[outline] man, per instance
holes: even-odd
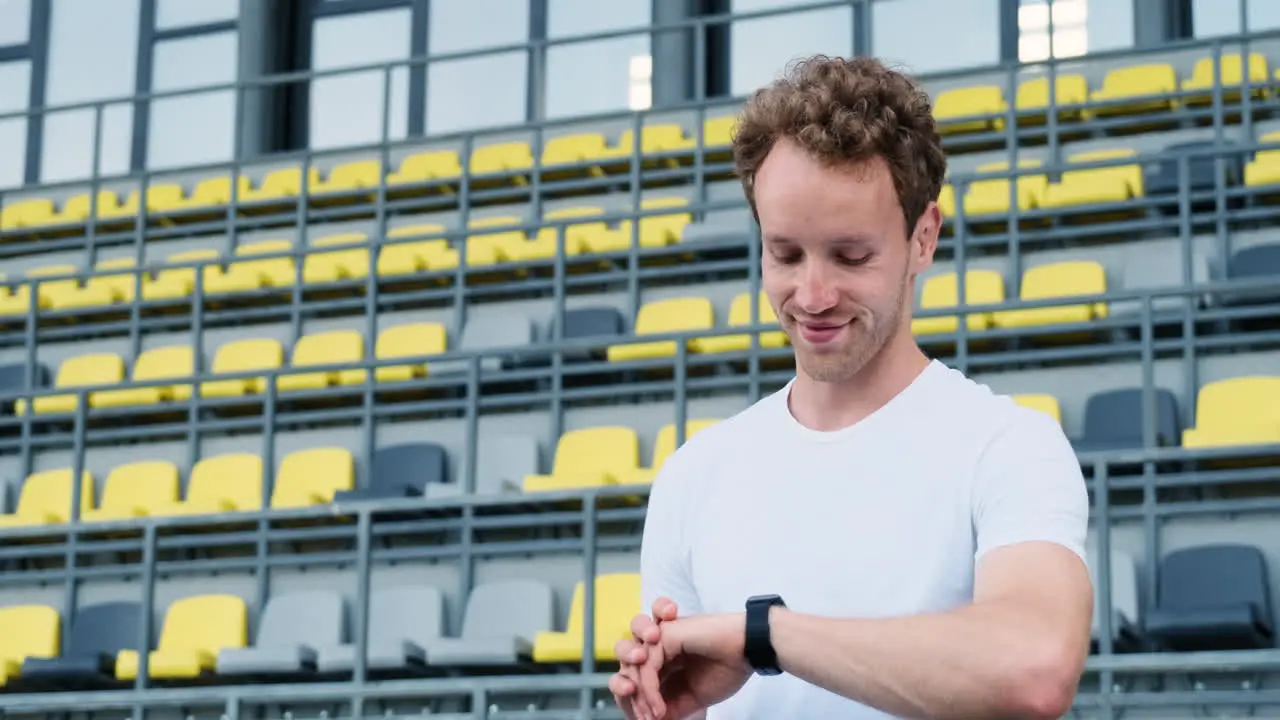
[[[812,718],[825,720],[887,718],[1059,718],[1070,709],[1088,650],[1093,597],[1084,555],[1088,502],[1080,467],[1058,424],[1045,414],[1023,408],[922,354],[909,327],[916,279],[931,264],[942,219],[936,201],[947,168],[927,97],[910,79],[872,60],[813,57],[752,97],[743,110],[734,142],[737,170],[762,232],[762,286],[794,348],[798,372],[786,388],[692,437],[666,463],[653,484],[641,551],[643,603],[653,614],[634,618],[631,639],[616,645],[622,668],[609,685],[629,718]]]

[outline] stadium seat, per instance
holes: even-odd
[[[131,271],[137,266],[133,258],[116,258],[99,262],[95,267],[94,274],[87,279],[84,285],[78,292],[62,298],[53,306],[54,310],[67,310],[109,306],[115,304],[132,302],[137,296],[138,279],[137,274]],[[144,280],[148,274],[143,273]]]
[[[1065,261],[1037,266],[1029,269],[1023,274],[1020,299],[1025,302],[1055,299],[1068,300],[1075,297],[1102,294],[1107,291],[1105,271],[1100,263],[1093,261]],[[995,311],[991,316],[995,326],[1001,328],[1022,328],[1063,324],[1084,323],[1106,318],[1108,309],[1106,302],[1087,302],[1083,303]]]
[[[398,169],[389,174],[385,180],[388,187],[419,184],[443,180],[453,180],[461,177],[463,171],[458,153],[452,150],[426,150],[407,155],[401,161]]]
[[[229,177],[224,175],[219,177],[209,177],[196,181],[189,194],[181,184],[161,182],[151,186],[148,190],[148,212],[156,215],[195,214],[191,211],[209,211],[229,205],[231,200],[231,185]],[[242,177],[241,188],[249,181]]]
[[[458,350],[470,353],[483,353],[478,362],[478,369],[481,374],[496,373],[519,364],[520,350],[514,350],[494,355],[493,350],[530,346],[536,343],[535,331],[532,321],[526,315],[505,313],[501,314],[478,315],[469,319],[463,327],[458,346]],[[427,375],[434,376],[469,372],[472,362],[469,358],[443,361],[433,360],[428,362]]]
[[[1120,550],[1112,549],[1109,554],[1110,566],[1110,599],[1112,614],[1111,624],[1113,647],[1117,650],[1137,649],[1140,636],[1140,605],[1138,592],[1136,563],[1132,555]],[[1094,580],[1094,606],[1091,627],[1091,642],[1096,652],[1101,636],[1105,597],[1098,579],[1099,566],[1097,549],[1091,545],[1086,552],[1088,569]]]
[[[677,450],[677,427],[674,422],[660,428],[656,436],[653,448],[652,462],[649,467],[620,470],[617,475],[617,485],[632,485],[651,484],[666,461]],[[685,441],[702,430],[720,421],[713,419],[692,419],[685,422]]]
[[[116,601],[88,605],[78,608],[72,618],[72,624],[61,653],[55,657],[27,657],[21,668],[21,676],[24,683],[33,683],[43,687],[51,686],[58,689],[87,689],[113,684],[116,674],[117,659],[122,651],[136,652],[140,635],[142,611],[140,603],[128,601]]]
[[[967,270],[964,277],[966,305],[987,305],[1005,302],[1004,278],[999,272],[992,270]],[[919,307],[921,311],[958,308],[959,289],[958,273],[948,272],[928,277],[922,287]],[[955,315],[930,317],[912,317],[912,331],[916,336],[957,332],[959,328],[959,317]],[[966,327],[971,332],[978,332],[990,329],[994,326],[993,314],[990,310],[967,313]]]
[[[469,165],[471,175],[480,175],[517,172],[531,169],[535,165],[529,142],[502,142],[477,146],[472,150]]]
[[[1162,290],[1183,285],[1185,270],[1182,250],[1153,252],[1143,246],[1128,254],[1123,263],[1121,286],[1126,292],[1145,290]],[[1190,299],[1192,308],[1204,305],[1208,301],[1205,295],[1178,296],[1174,295],[1163,295],[1150,298],[1150,305],[1153,317],[1158,321],[1168,318],[1174,319],[1184,312]],[[1211,282],[1210,260],[1206,253],[1195,251],[1191,256],[1191,283],[1198,285]],[[1109,311],[1109,317],[1141,316],[1143,300],[1134,298],[1112,301]]]
[[[468,223],[468,230],[472,231],[465,240],[465,261],[468,267],[486,267],[503,263],[518,262],[529,259],[540,259],[532,254],[533,248],[525,231],[520,226],[525,222],[518,216],[493,216],[474,219]]]
[[[1255,546],[1230,544],[1214,544],[1185,548],[1168,553],[1161,562],[1156,604],[1145,616],[1146,634],[1162,649],[1176,651],[1200,651],[1269,648],[1274,644],[1274,623],[1267,564],[1264,554]]]
[[[978,132],[1003,129],[1004,125],[1003,114],[1009,109],[1000,86],[994,85],[981,86],[954,88],[938,92],[935,98],[933,109],[940,133],[944,134]]]
[[[1082,74],[1058,72],[1054,79],[1055,95],[1053,99],[1058,112],[1059,121],[1078,121],[1085,115],[1082,106],[1088,102],[1089,94],[1088,82]],[[1023,117],[1019,121],[1046,122],[1050,102],[1049,81],[1047,75],[1022,82],[1018,87],[1015,100],[1017,112]]]
[[[337,492],[354,488],[355,462],[352,453],[345,448],[333,447],[319,447],[292,452],[283,459],[276,475],[271,500],[271,508],[299,508],[331,502]]]
[[[532,659],[535,638],[541,633],[551,631],[554,624],[554,598],[552,588],[544,581],[530,579],[498,581],[481,584],[471,590],[464,611],[461,632],[458,637],[439,637],[426,647],[426,660],[429,665],[440,667],[499,667],[516,665]]]
[[[305,257],[303,271],[303,281],[307,284],[332,283],[342,281],[362,280],[368,276],[370,268],[370,251],[367,246],[369,239],[368,234],[361,232],[349,232],[330,235],[315,239],[310,245],[311,250]],[[315,252],[320,248],[343,248],[322,252]]]
[[[52,658],[58,655],[61,643],[61,616],[55,608],[42,605],[14,605],[0,608],[0,686],[8,685],[21,676],[21,669],[28,658]]]
[[[448,334],[444,324],[432,322],[417,322],[386,328],[379,333],[375,347],[376,359],[380,361],[415,358],[415,362],[401,365],[386,365],[375,368],[375,380],[380,383],[389,382],[405,382],[425,377],[428,373],[427,357],[448,352]]]
[[[193,266],[162,269],[156,272],[153,279],[143,281],[143,300],[148,301],[172,300],[185,298],[195,293],[197,281],[195,264],[200,263],[202,292],[207,292],[209,279],[221,271],[213,263],[220,258],[218,251],[210,248],[175,253],[166,257],[166,265],[193,264]]]
[[[381,163],[378,159],[363,159],[337,163],[322,178],[310,184],[309,191],[313,196],[319,196],[352,193],[360,190],[373,191],[381,184],[383,175]]]
[[[745,208],[707,211],[701,220],[692,222],[683,229],[682,243],[715,244],[741,244],[756,238],[756,225],[750,210]]]
[[[172,462],[159,460],[151,461],[143,460],[116,466],[107,476],[99,507],[83,511],[81,519],[85,522],[107,522],[124,520],[151,515],[157,509],[172,505],[178,501],[180,484],[178,468]]]
[[[358,330],[334,330],[304,335],[294,344],[289,365],[290,369],[300,369],[315,366],[336,365],[358,363],[364,359],[364,339]],[[278,378],[278,387],[283,392],[303,390],[318,390],[334,386],[362,384],[366,377],[366,371],[361,368],[281,374]]]
[[[0,528],[70,523],[73,500],[72,469],[66,467],[35,472],[29,475],[23,483],[17,506],[12,514],[0,515]],[[81,474],[80,505],[79,515],[83,516],[95,505],[95,483],[92,473],[84,469]]]
[[[1194,193],[1205,193],[1213,191],[1217,184],[1217,164],[1220,159],[1223,166],[1223,187],[1230,188],[1240,185],[1243,170],[1240,155],[1211,153],[1217,143],[1212,140],[1197,140],[1171,144],[1163,149],[1162,153],[1171,153],[1175,156],[1144,163],[1143,176],[1144,191],[1147,196],[1176,195],[1180,188],[1179,163],[1177,156],[1187,156],[1186,163],[1188,167],[1188,189]],[[1224,139],[1221,143],[1221,148],[1230,149],[1235,143]]]
[[[168,505],[154,508],[152,514],[156,516],[189,516],[251,511],[260,509],[263,504],[263,462],[261,456],[251,453],[228,453],[199,459],[191,469],[185,498]]]
[[[736,128],[738,119],[736,115],[717,116],[704,118],[702,132],[702,144],[705,150],[730,147]]]
[[[1211,56],[1197,59],[1190,76],[1183,81],[1181,89],[1188,94],[1182,101],[1193,106],[1213,103],[1214,84],[1220,84],[1224,102],[1240,102],[1245,76],[1242,55],[1238,53],[1222,53],[1220,64]],[[1267,58],[1262,53],[1250,52],[1248,62],[1248,74],[1252,97],[1259,99],[1264,96],[1270,77]],[[1215,71],[1220,77],[1215,80]]]
[[[1227,279],[1236,280],[1254,280],[1266,278],[1280,279],[1280,243],[1270,243],[1243,248],[1232,253],[1227,263]],[[1243,305],[1265,304],[1280,302],[1280,283],[1274,282],[1268,287],[1262,287],[1249,290],[1226,291],[1218,293],[1217,299],[1221,304],[1234,306]]]
[[[616,661],[614,650],[617,641],[630,636],[630,624],[633,617],[640,612],[640,577],[638,573],[612,573],[596,575],[594,586],[595,617],[594,636],[594,656],[597,661]],[[538,633],[534,639],[533,659],[539,663],[561,663],[580,662],[583,656],[586,618],[585,582],[579,581],[574,588],[565,630],[561,632],[551,631]]]
[[[1048,184],[1041,198],[1041,208],[1060,209],[1094,205],[1122,203],[1145,195],[1141,167],[1136,163],[1137,155],[1132,149],[1112,149],[1078,153],[1067,157],[1068,164],[1083,164],[1133,158],[1134,163],[1104,167],[1077,169],[1069,169],[1063,172],[1058,182]]]
[[[712,330],[714,325],[714,309],[708,297],[678,297],[647,302],[640,309],[635,320],[634,335],[638,337]],[[635,342],[610,345],[607,350],[607,357],[610,362],[618,362],[675,356],[677,352],[677,340],[658,340],[647,342]],[[702,352],[702,339],[691,338],[685,343],[690,352]]]
[[[436,236],[446,234],[446,227],[438,224],[413,224],[390,229],[387,234],[387,239],[396,243],[383,245],[378,255],[377,272],[380,277],[399,277],[429,272],[452,270],[459,266],[459,252],[450,246],[449,241]],[[408,242],[413,238],[427,238]]]
[[[41,363],[36,363],[32,369],[29,380],[26,362],[0,365],[0,396],[7,395],[19,395],[34,390],[40,390],[49,387],[50,377],[48,367]],[[0,398],[0,412],[13,415],[16,398],[6,399]]]
[[[1090,97],[1091,103],[1106,103],[1089,109],[1097,117],[1170,111],[1174,106],[1173,95],[1179,91],[1176,71],[1170,63],[1150,63],[1113,69],[1107,72],[1100,87],[1092,92]]]
[[[625,322],[620,312],[614,307],[584,307],[565,310],[561,338],[565,342],[577,341],[590,338],[598,340],[602,344],[625,335]],[[578,350],[566,350],[563,355],[564,362],[571,363],[605,359],[605,349],[587,349]],[[550,322],[555,325],[555,317]]]
[[[669,209],[674,212],[658,214],[649,214],[639,218],[638,231],[632,219],[624,219],[617,224],[616,232],[588,237],[585,241],[590,252],[601,253],[620,252],[628,250],[634,245],[633,236],[638,234],[639,248],[644,249],[662,248],[682,242],[684,229],[692,222],[692,214],[687,211],[678,211],[689,206],[686,198],[670,196],[643,199],[640,204],[640,212]]]
[[[522,491],[523,478],[540,472],[542,453],[535,437],[516,434],[490,438],[487,444],[488,451],[477,456],[474,493],[480,495],[516,494]],[[460,473],[459,482],[434,485],[428,485],[428,498],[455,496],[465,487]]]
[[[296,279],[295,261],[292,257],[281,256],[262,259],[239,259],[229,262],[225,270],[218,271],[216,264],[205,278],[205,290],[209,295],[247,292],[264,288],[278,288],[292,286]],[[292,252],[293,246],[289,240],[267,240],[245,244],[235,249],[234,256],[238,258],[250,258],[257,256]]]
[[[426,649],[444,635],[444,619],[443,596],[437,588],[424,585],[404,585],[372,589],[369,597],[366,663],[369,670],[378,672],[419,669],[425,665]],[[321,673],[349,672],[354,669],[357,657],[355,645],[349,644],[327,644],[317,647],[317,668]]]
[[[546,475],[535,474],[524,477],[523,488],[526,493],[587,488],[619,483],[621,475],[639,468],[639,436],[633,428],[621,426],[601,426],[570,430],[563,433],[557,443],[552,472]]]
[[[68,264],[60,264],[35,268],[27,271],[25,275],[29,280],[37,281],[37,302],[40,309],[61,310],[71,306],[82,291],[80,280],[73,276],[84,274],[83,268]]]
[[[1244,169],[1244,182],[1246,186],[1253,187],[1265,186],[1280,183],[1280,148],[1274,149],[1262,149],[1256,152],[1253,159],[1247,162]],[[1260,144],[1280,144],[1280,131],[1273,131],[1262,134],[1256,141]]]
[[[1139,387],[1098,392],[1090,395],[1085,404],[1082,435],[1072,442],[1075,450],[1081,453],[1139,449],[1144,447],[1144,414],[1145,392]],[[1155,447],[1179,446],[1181,440],[1181,426],[1176,396],[1166,388],[1155,388],[1153,394],[1154,402],[1154,431]]]
[[[753,325],[778,325],[778,319],[770,301],[763,292],[758,293],[757,308],[759,321],[752,320],[751,294],[747,292],[736,294],[731,302],[728,320],[728,327],[749,327]],[[750,349],[752,341],[751,334],[742,334],[712,336],[698,339],[699,352],[705,353],[744,352]],[[789,342],[784,330],[758,332],[760,348],[765,349],[782,348]]]
[[[432,442],[415,442],[380,447],[374,453],[371,465],[371,478],[361,487],[335,493],[334,502],[417,497],[424,495],[428,486],[432,484],[441,484],[448,481],[448,454],[443,446]]]
[[[603,208],[596,206],[572,206],[548,211],[543,214],[543,223],[564,223],[563,251],[566,256],[575,256],[590,252],[593,247],[607,246],[611,241],[609,236],[618,232],[610,229],[605,221],[596,218],[604,214]],[[539,247],[539,254],[553,256],[560,242],[558,228],[550,224],[541,228],[531,242]]]
[[[940,189],[937,202],[940,211],[943,216],[944,223],[949,219],[953,220],[957,215],[957,205],[954,186],[949,182],[944,182]]]
[[[32,309],[30,284],[23,283],[0,289],[0,316],[22,316],[28,314]],[[7,280],[6,276],[0,273],[0,281]]]
[[[1059,400],[1055,395],[1040,393],[1012,394],[1011,399],[1020,406],[1038,411],[1050,416],[1060,425],[1062,424],[1062,414]]]
[[[31,198],[11,199],[5,196],[3,206],[0,210],[0,231],[11,231],[36,228],[51,224],[55,214],[55,207],[52,201],[46,198]]]
[[[148,675],[155,679],[194,679],[214,672],[218,655],[225,648],[244,647],[247,643],[248,610],[244,600],[237,596],[226,594],[193,595],[173,602],[165,614],[157,646],[148,655]],[[138,676],[140,658],[137,651],[125,649],[117,655],[116,676],[118,680],[133,680]]]
[[[1209,448],[1280,443],[1280,376],[1257,376],[1237,377],[1205,383],[1197,393],[1194,425],[1183,432],[1182,443],[1185,448]]]
[[[195,374],[194,349],[187,345],[175,345],[148,349],[142,352],[133,363],[131,378],[133,382],[139,383],[190,378]],[[96,391],[91,396],[92,406],[101,408],[160,404],[167,402],[184,402],[191,397],[192,387],[188,382],[178,384]]]
[[[214,375],[278,370],[284,364],[284,348],[278,340],[266,338],[231,341],[219,347],[214,357],[211,371]],[[206,381],[200,385],[200,394],[204,397],[231,397],[264,393],[268,378],[260,376]]]
[[[91,353],[66,358],[57,369],[54,387],[59,390],[83,390],[95,387],[123,384],[125,379],[124,360],[116,353]],[[32,400],[31,406],[36,414],[71,413],[78,409],[78,397],[74,394],[59,394],[37,397]],[[15,402],[15,414],[26,415],[27,405],[26,400],[20,399]],[[90,407],[97,407],[92,392],[88,396]]]
[[[966,216],[977,218],[989,215],[1005,216],[1010,213],[1011,180],[1007,175],[1010,166],[1006,161],[980,164],[975,171],[981,174],[1006,174],[1005,177],[984,178],[973,181],[965,193],[963,206]],[[1040,207],[1048,187],[1048,176],[1043,174],[1018,176],[1016,185],[1018,210],[1024,213]],[[1021,169],[1033,169],[1043,166],[1038,160],[1020,160],[1017,165]]]
[[[341,644],[347,640],[344,601],[339,593],[329,590],[310,590],[274,595],[268,599],[258,620],[256,635],[252,647],[223,647],[216,657],[216,672],[223,676],[250,676],[267,677],[315,671],[317,658],[317,648]]]
[[[272,169],[265,173],[257,183],[253,183],[245,176],[240,176],[239,203],[247,205],[294,199],[302,195],[302,167],[293,166]],[[308,169],[308,188],[315,187],[321,180],[319,169],[311,165]]]

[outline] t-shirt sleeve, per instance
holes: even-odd
[[[1079,462],[1060,425],[1050,416],[1037,410],[1017,408],[1018,416],[986,449],[978,467],[973,504],[976,539],[975,562],[992,549],[1028,541],[1042,541],[1060,544],[1084,559],[1089,510],[1088,495]]]
[[[689,536],[696,509],[693,505],[698,479],[695,463],[688,452],[678,451],[668,458],[654,480],[645,517],[640,556],[641,591],[641,612],[650,613],[653,603],[660,597],[666,597],[676,602],[680,616],[697,614],[702,611],[691,577]]]

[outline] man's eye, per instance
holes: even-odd
[[[861,256],[859,257],[853,258],[841,256],[840,262],[846,265],[855,266],[863,265],[870,260],[871,256],[870,255]]]

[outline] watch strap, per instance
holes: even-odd
[[[746,613],[744,655],[750,667],[757,673],[763,675],[776,675],[781,673],[776,654],[772,643],[769,619],[771,608],[775,606],[786,607],[782,598],[776,595],[764,595],[750,597],[746,604]]]

